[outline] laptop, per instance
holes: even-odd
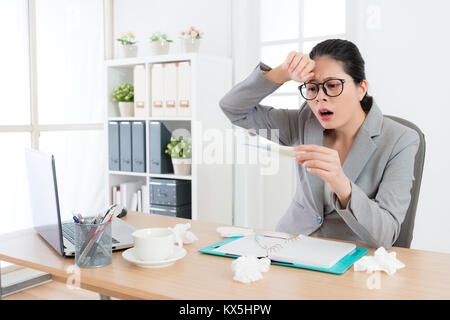
[[[28,177],[31,209],[34,227],[41,237],[61,255],[70,257],[75,255],[75,247],[74,220],[62,222],[61,217],[56,176],[55,159],[53,155],[32,149],[25,148],[25,159]],[[112,251],[129,248],[134,245],[132,234],[136,229],[135,227],[115,217],[111,220],[112,226]]]

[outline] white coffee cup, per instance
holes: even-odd
[[[173,254],[174,250],[174,242],[177,241],[180,248],[184,245],[180,239],[175,239],[175,235],[169,228],[147,228],[138,230],[132,233],[134,240],[134,245],[136,252],[138,258],[143,261],[160,261],[165,260]]]

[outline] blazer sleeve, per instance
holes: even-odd
[[[401,136],[396,144],[387,164],[377,193],[374,199],[370,199],[358,185],[351,181],[352,191],[350,200],[347,204],[347,208],[342,208],[336,194],[333,194],[334,205],[336,210],[350,228],[362,239],[372,246],[390,248],[399,236],[401,225],[406,215],[411,199],[411,190],[414,179],[414,162],[420,140],[418,134],[412,130],[408,130]]]
[[[257,66],[247,78],[233,87],[219,102],[221,109],[234,125],[247,129],[254,129],[258,135],[260,129],[266,129],[268,133],[264,132],[264,137],[277,143],[284,145],[292,145],[298,141],[299,133],[298,122],[299,110],[287,109],[277,109],[259,104],[263,99],[278,89],[281,85],[270,80],[264,76],[264,72],[271,71],[270,67],[261,62]],[[271,129],[278,129],[278,137],[271,135]]]

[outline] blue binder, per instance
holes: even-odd
[[[368,249],[356,247],[354,250],[345,256],[334,265],[328,269],[324,268],[298,264],[278,262],[279,261],[271,261],[271,264],[312,270],[330,273],[335,274],[342,274],[355,262],[359,259],[366,253],[367,253]],[[198,251],[202,253],[220,256],[232,258],[238,258],[239,256],[213,251],[215,249],[237,239],[241,238],[241,235],[236,237],[231,237],[206,247],[198,250]]]
[[[132,172],[132,149],[131,124],[129,121],[121,121],[120,124],[120,130],[119,128],[120,136],[120,170],[125,171]]]
[[[120,163],[119,132],[119,123],[115,121],[110,121],[108,125],[109,132],[108,136],[109,144],[109,168],[110,170],[119,171],[120,169]]]
[[[133,121],[132,124],[132,171],[135,172],[142,172],[140,173],[146,172],[146,168],[145,143],[145,122],[141,121]]]
[[[149,168],[150,173],[156,173],[160,174],[169,173],[174,173],[171,158],[168,154],[165,153],[167,146],[170,142],[171,137],[171,133],[164,124],[165,123],[154,121],[149,122],[149,160]]]

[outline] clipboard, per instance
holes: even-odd
[[[323,268],[312,266],[291,263],[287,263],[271,260],[271,264],[292,267],[312,270],[334,274],[342,274],[366,253],[367,253],[369,249],[356,247],[353,251],[349,253],[340,260],[330,268]],[[237,258],[240,256],[218,252],[213,250],[226,244],[237,239],[242,238],[242,236],[237,236],[235,237],[230,237],[226,239],[206,247],[198,250],[200,253],[215,255],[225,257],[233,258]]]

